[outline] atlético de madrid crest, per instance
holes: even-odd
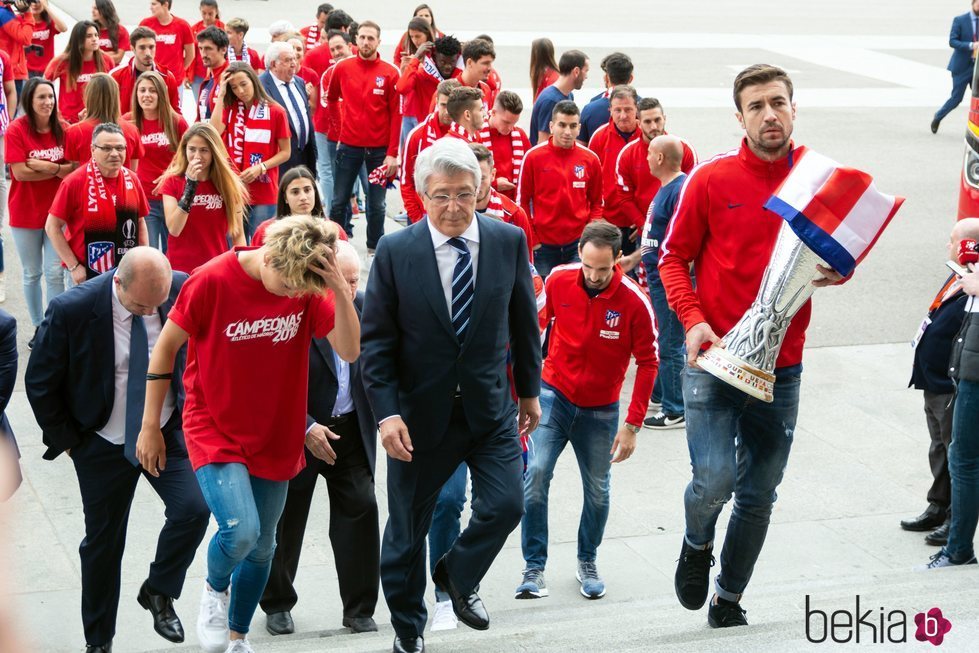
[[[621,314],[618,312],[610,310],[607,310],[605,318],[605,322],[609,328],[616,328],[618,325],[620,320]]]

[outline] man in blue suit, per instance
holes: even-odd
[[[489,627],[489,617],[475,589],[523,514],[522,453],[517,431],[529,433],[540,420],[541,351],[535,298],[524,233],[516,227],[474,214],[481,173],[474,154],[462,139],[442,139],[422,153],[416,161],[415,184],[422,197],[428,218],[380,240],[365,296],[362,332],[362,369],[368,397],[380,425],[381,443],[388,455],[388,520],[382,541],[381,580],[396,635],[393,652],[424,652],[425,604],[425,540],[441,487],[463,461],[469,466],[473,484],[472,519],[432,572],[435,588],[449,595],[459,621],[479,630]],[[511,357],[517,404],[512,401],[507,374],[507,356]]]
[[[183,352],[178,357],[161,421],[166,447],[165,463],[156,476],[141,468],[136,458],[136,440],[141,427],[149,356],[186,275],[172,271],[165,255],[150,247],[137,247],[129,250],[114,273],[105,273],[52,300],[37,334],[25,376],[26,393],[48,448],[43,458],[52,460],[65,451],[70,457],[77,475],[85,518],[85,536],[79,548],[82,580],[82,616],[88,653],[111,653],[120,593],[121,567],[131,504],[140,475],[145,476],[164,503],[166,522],[159,538],[154,561],[137,597],[139,604],[152,613],[156,632],[173,643],[185,639],[182,625],[173,608],[173,601],[180,596],[187,570],[206,531],[209,513],[189,461],[181,429]]]
[[[949,40],[949,45],[953,50],[947,69],[951,72],[952,80],[952,90],[950,98],[945,103],[936,113],[930,125],[932,133],[937,133],[941,120],[961,103],[967,88],[971,85],[977,48],[979,41],[979,0],[971,0],[971,11],[954,18],[951,29]]]
[[[302,164],[315,173],[317,156],[312,119],[306,87],[302,79],[295,75],[299,65],[294,48],[289,43],[275,42],[270,45],[265,54],[266,70],[259,75],[259,80],[268,95],[285,109],[289,120],[291,136],[291,152],[289,160],[280,166],[280,176],[290,169]]]

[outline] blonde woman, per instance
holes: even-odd
[[[189,456],[205,499],[219,527],[207,549],[207,573],[197,625],[198,642],[206,652],[253,653],[246,636],[269,575],[275,544],[276,525],[284,508],[289,482],[305,465],[304,443],[317,456],[328,461],[327,429],[315,423],[307,429],[306,406],[309,353],[312,337],[325,337],[342,360],[353,363],[359,355],[360,328],[349,287],[338,267],[335,253],[336,229],[323,219],[294,215],[269,226],[262,248],[236,248],[203,265],[186,281],[152,352],[148,369],[142,429],[137,442],[137,457],[148,474],[156,476],[166,463],[166,446],[158,423],[178,350],[189,341],[183,426]]]
[[[183,135],[188,129],[187,121],[168,103],[168,89],[164,77],[157,71],[148,71],[140,74],[133,91],[131,101],[132,111],[124,115],[123,119],[133,124],[139,133],[144,152],[137,174],[149,202],[150,212],[146,219],[150,245],[166,253],[168,242],[162,199],[157,189],[164,172],[170,165]]]
[[[278,189],[279,167],[291,157],[291,134],[286,111],[268,96],[252,67],[242,62],[235,62],[230,64],[221,77],[210,122],[221,136],[230,154],[231,160],[240,172],[241,179],[248,187],[251,204],[247,229],[249,239],[258,225],[274,216]]]
[[[228,250],[228,243],[238,246],[245,245],[243,216],[248,197],[248,190],[228,162],[228,153],[215,129],[208,123],[195,123],[185,133],[178,147],[172,162],[164,174],[161,190],[166,226],[170,236],[167,254],[173,269],[190,273],[196,268]]]

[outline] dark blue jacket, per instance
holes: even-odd
[[[955,387],[948,375],[949,363],[953,342],[961,328],[965,314],[964,309],[968,296],[960,290],[957,294],[930,312],[928,316],[932,321],[925,331],[914,351],[914,360],[911,379],[908,386],[939,394],[951,394]]]
[[[287,121],[290,127],[290,159],[281,165],[279,169],[280,178],[286,171],[299,165],[305,165],[311,172],[316,173],[317,150],[315,142],[313,122],[305,87],[303,80],[296,75],[291,82],[299,92],[302,102],[300,108],[305,111],[309,128],[305,144],[299,142],[299,137],[288,118],[291,101],[287,98],[283,98],[277,82],[267,69],[259,75],[259,79],[267,94],[285,110],[287,115]]]
[[[957,76],[972,72],[974,63],[972,59],[972,47],[974,29],[973,24],[973,17],[971,11],[954,18],[951,27],[949,41],[949,45],[953,50],[947,68],[953,76]]]

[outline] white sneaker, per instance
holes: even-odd
[[[248,640],[245,638],[231,641],[224,653],[255,653]]]
[[[235,641],[229,646],[229,637],[228,610],[230,599],[230,592],[215,592],[206,582],[201,597],[200,609],[197,624],[197,633],[199,644],[206,653],[223,653],[233,650],[237,653],[251,651],[250,646],[245,642],[246,649],[234,649]]]
[[[431,628],[432,632],[456,629],[458,626],[458,620],[453,610],[451,601],[436,602]]]

